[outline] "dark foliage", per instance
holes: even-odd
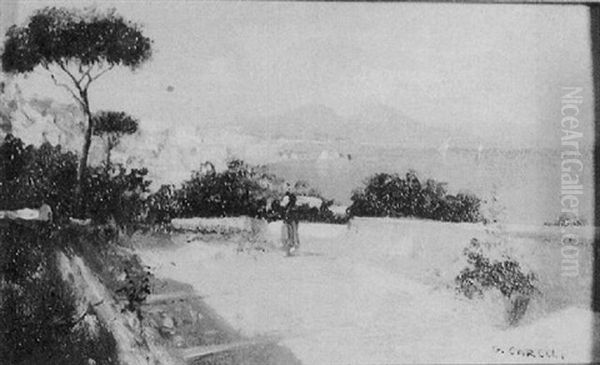
[[[122,136],[137,133],[139,121],[136,119],[123,112],[109,111],[101,111],[93,115],[93,126],[94,124],[93,134],[104,139],[106,146],[106,167],[110,166],[110,157],[112,149],[118,145]]]
[[[574,226],[578,227],[580,226],[584,226],[588,224],[587,220],[585,218],[579,217],[572,213],[568,213],[562,212],[559,216],[554,222],[545,222],[544,225],[549,226],[559,226],[563,227]]]
[[[133,68],[138,66],[151,56],[151,40],[143,35],[139,26],[120,17],[113,10],[103,13],[92,10],[79,11],[74,9],[47,7],[35,12],[25,26],[13,26],[6,32],[6,39],[2,56],[2,67],[5,72],[30,72],[38,65],[45,66],[54,63],[64,63],[68,59],[84,66],[101,63],[109,65],[121,65]]]
[[[0,146],[0,209],[20,209],[26,207],[38,207],[45,203],[51,206],[54,216],[58,218],[71,216],[74,209],[75,201],[73,192],[76,182],[77,158],[73,153],[61,151],[60,146],[54,147],[49,144],[44,144],[38,148],[31,145],[25,147],[22,141],[9,134]]]
[[[154,224],[167,224],[174,218],[207,217],[224,217],[247,216],[272,220],[282,219],[282,213],[278,203],[282,197],[280,191],[276,186],[284,184],[282,180],[271,174],[262,166],[251,166],[239,160],[232,160],[224,172],[216,172],[213,168],[194,172],[191,179],[184,182],[180,188],[170,185],[164,185],[147,199],[147,212],[148,222]],[[325,203],[319,208],[312,208],[305,205],[297,207],[294,212],[300,221],[331,223],[346,223],[348,218],[335,216],[329,209],[333,201],[322,198],[305,183],[297,184],[296,188],[303,192],[310,192],[311,196],[319,197]],[[269,200],[271,204],[267,207]]]
[[[535,288],[533,284],[536,276],[532,273],[524,274],[518,262],[510,257],[506,257],[504,261],[492,261],[483,253],[480,241],[476,239],[472,239],[469,247],[463,251],[471,267],[463,269],[456,279],[458,290],[470,298],[476,295],[481,295],[485,289],[492,288],[498,289],[504,296],[509,297],[516,293],[522,294],[528,296],[535,292]]]
[[[180,192],[176,194],[179,201],[180,217],[208,217],[245,216],[258,217],[265,211],[266,197],[270,194],[266,184],[269,177],[257,167],[250,166],[239,160],[230,161],[226,170],[219,173],[212,171],[206,173],[194,172],[191,179],[183,183]]]
[[[160,226],[169,224],[173,218],[180,217],[182,210],[181,205],[183,201],[183,191],[177,188],[173,185],[162,185],[157,191],[149,196],[147,200],[147,222],[151,224]]]
[[[22,141],[8,134],[0,148],[0,209],[20,209],[26,207],[38,207],[45,203],[52,208],[54,217],[60,221],[73,216],[77,205],[77,197],[73,194],[76,184],[77,158],[73,153],[61,151],[60,146],[54,147],[49,144],[44,144],[38,148],[30,145],[25,147]],[[144,210],[144,196],[148,191],[149,182],[145,179],[147,169],[126,171],[120,164],[109,169],[99,168],[92,169],[85,175],[84,208],[85,216],[99,223],[105,223],[112,218],[120,226],[131,224],[139,221]]]
[[[132,134],[136,132],[138,128],[138,120],[123,112],[107,111],[102,111],[94,114],[94,134],[98,136],[104,136],[108,134],[110,135],[121,136],[127,134]]]
[[[299,221],[314,222],[325,223],[340,224],[345,224],[349,220],[345,217],[339,217],[332,213],[329,208],[333,203],[333,201],[324,201],[320,208],[311,207],[304,205],[302,205],[296,208],[297,212],[296,213]]]
[[[414,217],[453,222],[477,222],[483,220],[480,211],[481,200],[472,194],[460,193],[455,196],[447,193],[444,183],[439,183],[432,179],[427,179],[423,185],[414,171],[410,171],[403,178],[396,174],[378,173],[369,178],[362,190],[355,191],[351,197],[352,203],[349,209],[350,216],[385,217]]]
[[[40,225],[34,226],[4,222],[0,228],[0,248],[4,254],[0,256],[0,363],[15,364],[83,364],[92,359],[98,364],[116,364],[116,343],[108,331],[101,326],[95,335],[89,333],[85,327],[78,325],[82,318],[82,314],[77,312],[75,298],[69,287],[63,281],[56,265],[55,240],[59,238],[54,233],[53,227]]]
[[[86,216],[98,223],[108,223],[111,219],[119,226],[126,226],[141,222],[145,206],[145,196],[149,190],[150,181],[144,179],[148,172],[145,168],[127,170],[120,165],[114,165],[108,170],[100,168],[91,169],[86,176],[84,198]]]
[[[321,199],[323,203],[320,208],[312,207],[305,205],[297,205],[292,211],[292,216],[299,221],[319,223],[340,224],[346,224],[349,220],[349,216],[339,216],[335,214],[329,209],[333,204],[333,200],[328,200],[319,196],[315,196]],[[284,209],[279,206],[279,200],[274,200],[269,211],[265,213],[262,217],[270,221],[279,220],[283,219],[284,213]]]
[[[147,297],[151,293],[150,280],[152,276],[148,267],[143,267],[139,261],[137,262],[128,262],[128,265],[124,268],[125,276],[125,283],[123,286],[116,290],[116,293],[124,295],[127,301],[123,311],[129,311],[135,314],[140,322],[143,320],[143,314],[141,308]]]
[[[514,259],[507,256],[500,260],[492,260],[484,253],[485,245],[474,237],[464,251],[469,267],[463,269],[455,279],[457,291],[471,299],[478,296],[482,296],[485,290],[497,289],[505,297],[510,300],[513,306],[509,312],[509,324],[516,324],[526,311],[529,301],[533,295],[539,292],[535,285],[536,278],[534,273],[524,273],[519,263]]]

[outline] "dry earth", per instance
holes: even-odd
[[[591,262],[588,248],[582,247],[581,269],[579,278],[566,281],[560,279],[553,233],[511,239],[515,254],[525,266],[538,271],[543,293],[531,306],[519,327],[506,328],[503,302],[491,296],[483,300],[470,301],[455,295],[451,280],[465,263],[460,254],[470,237],[483,235],[482,230],[474,226],[415,221],[386,222],[367,220],[353,223],[351,227],[301,223],[302,248],[298,256],[287,258],[276,246],[262,245],[260,250],[253,249],[238,238],[209,239],[197,234],[176,233],[169,244],[139,244],[138,254],[158,277],[191,284],[197,294],[232,327],[244,336],[279,336],[283,345],[305,364],[473,362],[483,363],[564,362],[586,362],[600,359],[592,356],[594,325],[599,322],[588,308]],[[271,223],[264,238],[277,243],[278,225]]]

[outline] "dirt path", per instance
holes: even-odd
[[[266,253],[239,253],[235,242],[205,242],[198,240],[174,247],[139,250],[140,255],[158,276],[191,284],[207,304],[244,336],[271,335],[281,336],[283,342],[304,364],[367,363],[490,362],[589,362],[591,343],[591,314],[584,309],[570,308],[512,330],[502,329],[498,303],[475,304],[456,297],[451,289],[434,287],[410,279],[385,261],[390,257],[410,255],[410,248],[396,244],[378,248],[350,239],[343,234],[322,232],[314,235],[304,234],[301,255],[287,259],[281,251],[274,250]]]

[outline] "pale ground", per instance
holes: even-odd
[[[470,237],[481,233],[467,226],[414,221],[408,221],[398,225],[364,222],[351,227],[301,224],[301,254],[288,259],[277,249],[265,252],[238,252],[236,243],[208,242],[192,239],[187,243],[168,247],[138,250],[142,259],[153,268],[156,275],[192,284],[208,304],[231,325],[245,335],[278,335],[304,364],[371,364],[375,363],[488,362],[589,362],[591,354],[593,316],[584,303],[562,298],[559,306],[548,305],[552,294],[531,305],[528,315],[517,328],[509,329],[504,325],[502,300],[496,298],[472,301],[455,296],[451,280],[464,265],[460,253]],[[276,240],[279,227],[271,224],[269,239]],[[533,259],[528,267],[554,264]],[[520,250],[540,256],[541,251],[529,248]],[[527,356],[528,348],[534,351]]]

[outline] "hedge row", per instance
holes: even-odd
[[[216,172],[212,170],[205,172],[198,171],[193,173],[191,179],[187,180],[178,188],[171,185],[163,185],[156,193],[151,195],[148,200],[148,220],[157,223],[165,223],[174,218],[209,217],[225,217],[246,216],[271,220],[281,219],[281,214],[278,203],[282,196],[285,182],[268,172],[265,167],[249,165],[239,160],[234,160],[228,163],[227,169],[222,172]],[[303,221],[333,223],[345,223],[348,218],[335,216],[329,209],[334,202],[320,197],[323,202],[321,208],[303,206],[297,207],[297,216]],[[297,184],[292,190],[299,194],[308,188],[302,184]]]

